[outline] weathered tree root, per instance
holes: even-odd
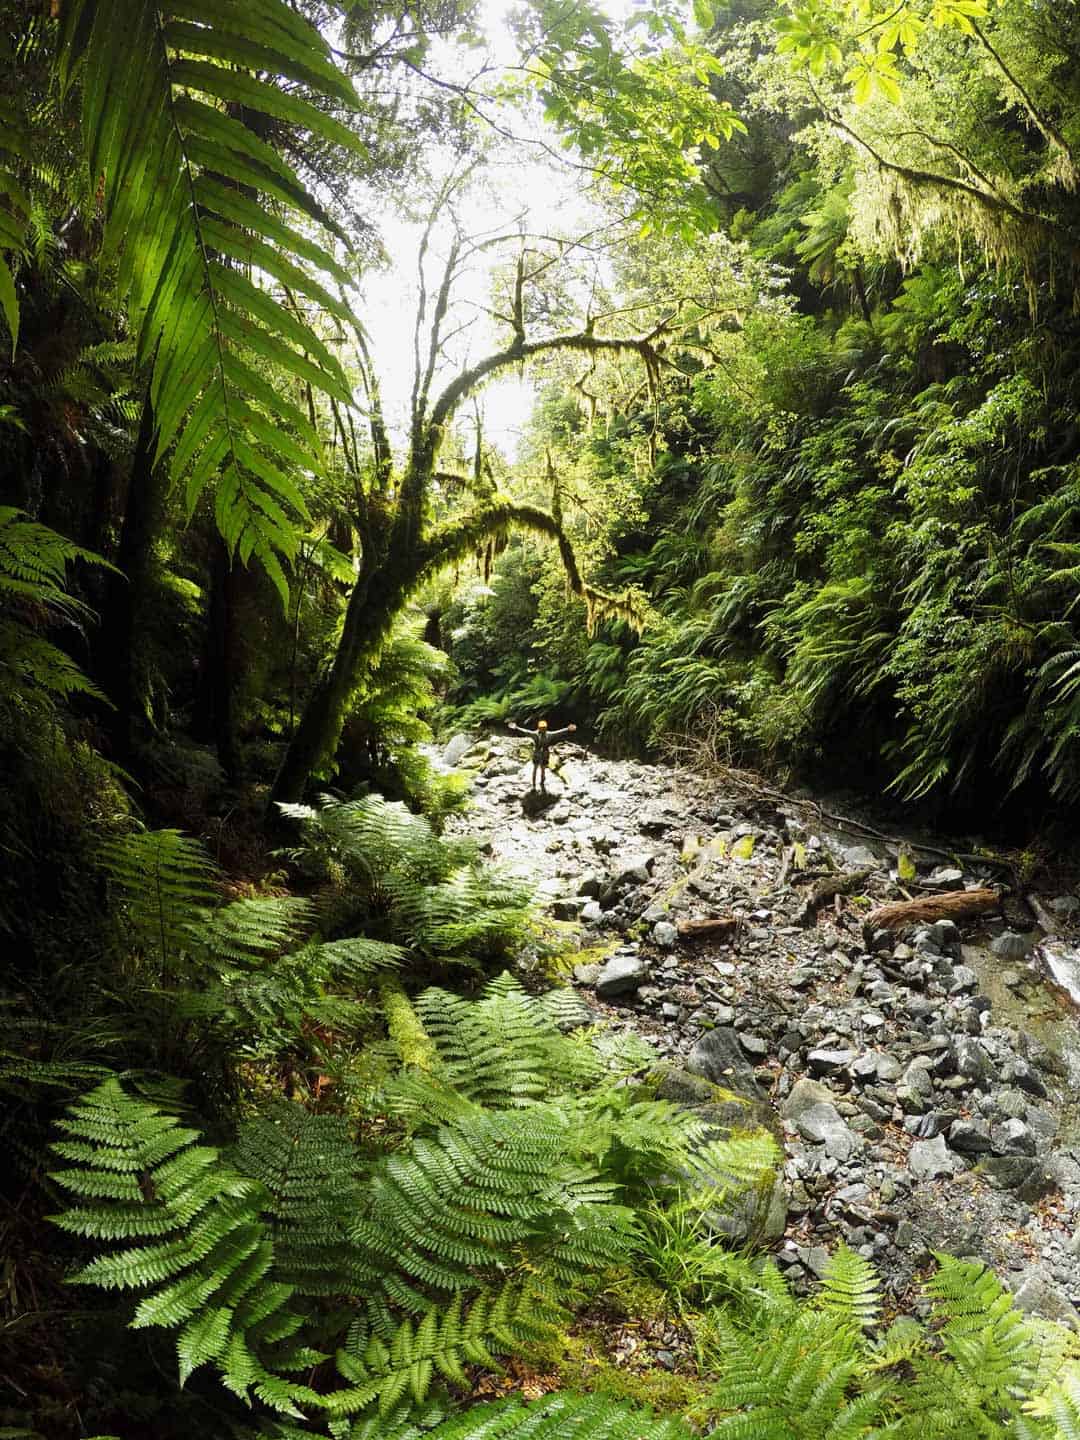
[[[859,891],[875,872],[872,867],[849,872],[827,876],[815,882],[797,918],[799,924],[808,925],[813,924],[818,909],[841,895],[848,895]]]

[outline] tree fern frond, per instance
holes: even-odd
[[[269,1211],[279,1276],[301,1293],[312,1295],[359,1294],[379,1273],[364,1261],[347,1237],[348,1220],[359,1207],[361,1166],[347,1122],[340,1117],[310,1115],[297,1105],[280,1103],[241,1127],[235,1158],[246,1173],[258,1179],[271,1196]]]
[[[310,901],[295,896],[277,897],[261,896],[237,900],[217,909],[204,918],[200,926],[199,942],[210,955],[221,961],[237,963],[257,963],[269,956],[284,951],[307,931],[312,921],[314,908]]]
[[[333,63],[327,42],[282,0],[192,0],[164,16],[142,0],[73,0],[63,11],[58,69],[65,89],[80,77],[83,125],[91,178],[103,177],[106,251],[117,258],[119,285],[137,329],[139,364],[151,364],[158,458],[175,445],[172,469],[192,508],[208,483],[216,482],[215,511],[223,537],[245,562],[254,554],[284,593],[280,559],[294,555],[298,523],[308,512],[291,468],[299,453],[312,471],[319,467],[317,440],[289,390],[297,380],[350,404],[350,389],[338,362],[313,328],[253,275],[232,268],[237,260],[283,283],[312,265],[342,283],[349,278],[328,247],[342,234],[285,161],[256,132],[264,116],[348,149],[362,142],[314,101],[352,107],[356,102],[350,84]],[[327,237],[317,242],[275,218],[271,205],[293,212]],[[237,105],[253,119],[249,129],[232,116]]]
[[[457,1295],[442,1312],[429,1308],[420,1320],[405,1319],[398,1324],[387,1341],[372,1333],[360,1347],[361,1336],[337,1357],[338,1368],[349,1387],[329,1394],[324,1402],[331,1414],[349,1416],[376,1404],[381,1415],[389,1413],[408,1394],[417,1404],[425,1399],[436,1373],[463,1389],[468,1385],[465,1363],[493,1366],[497,1354],[517,1349],[523,1342],[549,1336],[562,1313],[542,1284],[505,1283],[499,1290],[481,1294],[466,1307]]]
[[[416,1013],[438,1052],[440,1078],[465,1097],[487,1105],[520,1104],[555,1089],[561,1089],[599,1079],[603,1068],[593,1047],[562,1034],[544,1003],[530,996],[507,974],[488,984],[480,1000],[469,1000],[436,987],[425,991],[416,999]]]
[[[760,1129],[746,1134],[736,1134],[724,1139],[707,1143],[689,1157],[687,1166],[694,1184],[737,1193],[746,1189],[771,1185],[782,1156],[779,1146],[768,1131]]]
[[[67,566],[76,561],[111,569],[102,557],[74,543],[12,507],[0,505],[0,603],[7,612],[0,621],[0,673],[6,673],[7,688],[15,694],[35,694],[65,699],[76,693],[88,694],[106,703],[105,698],[69,656],[37,632],[42,614],[48,623],[80,626],[93,618],[92,610],[67,591]]]
[[[445,1421],[428,1432],[432,1440],[688,1440],[692,1432],[682,1420],[674,1416],[660,1416],[603,1395],[577,1395],[571,1392],[558,1392],[526,1405],[516,1398],[474,1406],[464,1413]]]
[[[475,1111],[439,1128],[434,1135],[416,1137],[408,1150],[388,1156],[375,1167],[351,1235],[372,1266],[383,1271],[385,1284],[395,1284],[384,1257],[393,1257],[393,1269],[425,1288],[447,1294],[476,1287],[477,1276],[513,1272],[524,1262],[547,1266],[566,1280],[611,1264],[624,1249],[626,1228],[620,1211],[611,1205],[613,1187],[590,1168],[567,1160],[569,1136],[566,1122],[550,1110],[536,1106],[522,1118],[513,1111]]]
[[[941,1341],[959,1368],[989,1393],[1004,1392],[1020,1386],[1030,1379],[1038,1354],[1032,1326],[1014,1304],[1012,1296],[989,1268],[979,1262],[961,1260],[936,1252],[939,1270],[926,1284],[926,1290],[935,1303],[935,1312],[945,1322],[940,1332]]]
[[[442,960],[484,958],[504,950],[525,931],[529,920],[529,893],[519,884],[475,863],[475,846],[438,837],[428,819],[410,812],[402,803],[388,802],[378,796],[368,796],[345,803],[321,796],[318,806],[284,805],[281,811],[301,827],[303,844],[290,853],[303,865],[321,874],[344,876],[350,906],[367,913],[359,922],[378,916],[389,933],[425,955]]]

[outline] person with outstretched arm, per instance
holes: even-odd
[[[550,731],[546,721],[540,720],[537,729],[533,730],[511,723],[508,728],[530,738],[532,742],[532,791],[537,790],[537,773],[540,777],[540,792],[546,793],[546,772],[550,756],[551,743],[576,732],[576,725],[572,724],[560,730]]]

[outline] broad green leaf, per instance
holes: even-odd
[[[308,67],[307,56],[291,47],[266,45],[240,33],[216,18],[212,26],[191,24],[175,18],[166,23],[164,31],[166,42],[182,53],[202,55],[229,65],[235,65],[248,70],[263,71],[293,80],[318,91],[332,88],[332,93],[346,104],[355,104],[355,97],[344,76],[338,73],[317,72]]]
[[[305,101],[235,70],[227,70],[208,62],[184,60],[172,67],[171,76],[175,85],[194,89],[226,101],[236,103],[295,125],[330,142],[363,155],[367,154],[367,145],[357,134]]]

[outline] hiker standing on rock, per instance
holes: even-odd
[[[572,724],[560,730],[550,732],[546,721],[540,720],[535,731],[511,723],[509,729],[530,738],[532,742],[532,778],[531,787],[534,792],[537,788],[537,772],[540,776],[540,792],[546,793],[546,774],[552,742],[576,732],[576,725]]]

